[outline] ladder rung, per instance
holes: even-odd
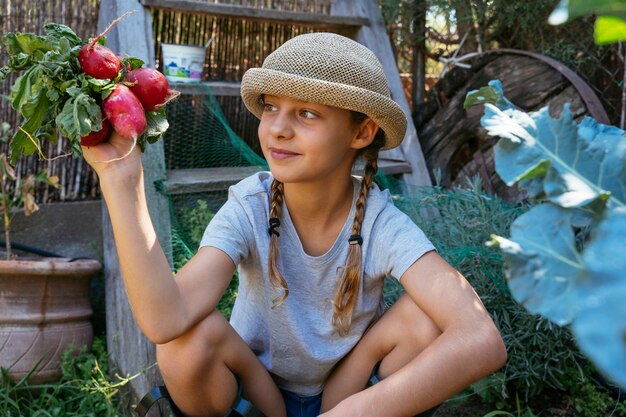
[[[191,193],[223,191],[245,178],[259,171],[259,167],[219,167],[215,168],[203,168],[171,170],[168,171],[168,177],[165,183],[165,191],[171,195],[175,195]],[[386,174],[391,175],[406,173],[411,171],[411,167],[407,162],[386,160],[381,159],[379,162],[379,169]],[[362,167],[358,167],[354,170],[356,174],[362,175]]]
[[[367,17],[359,17],[328,15],[300,12],[286,11],[227,4],[212,3],[190,0],[141,0],[141,4],[149,7],[166,9],[196,13],[200,13],[237,18],[266,21],[287,24],[331,28],[343,28],[367,26],[371,23]]]

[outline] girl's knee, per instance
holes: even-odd
[[[219,312],[213,312],[181,336],[167,343],[156,346],[158,367],[172,397],[179,407],[188,415],[205,415],[210,410],[211,415],[225,415],[229,411],[237,390],[237,383],[235,377],[225,364],[224,346],[229,332],[229,324]]]
[[[434,341],[442,332],[436,324],[408,295],[403,294],[396,302],[385,315],[389,314],[394,317],[389,317],[398,328],[398,332],[405,337],[400,340],[412,339],[413,343],[417,342],[421,350]]]
[[[189,372],[204,372],[208,366],[212,363],[227,335],[229,324],[219,312],[214,311],[201,321],[179,337],[167,343],[157,345],[156,349],[158,366],[163,374],[167,374],[171,372],[179,374]]]
[[[370,327],[359,343],[359,350],[375,361],[380,360],[399,347],[404,351],[410,351],[414,354],[418,354],[435,340],[442,332],[430,317],[416,305],[414,301],[407,295],[403,295]]]

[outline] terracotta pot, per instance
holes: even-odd
[[[88,296],[91,277],[102,268],[101,264],[95,260],[79,260],[71,261],[61,258],[45,258],[34,260],[0,261],[0,366],[8,369],[11,379],[18,379],[28,374],[38,362],[37,370],[29,380],[32,384],[53,381],[61,377],[60,360],[63,352],[69,344],[73,344],[78,347],[85,345],[91,346],[93,333],[90,319],[92,312]]]

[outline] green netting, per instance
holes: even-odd
[[[171,125],[164,138],[166,161],[167,169],[203,168],[220,167],[255,166],[266,166],[263,158],[255,152],[251,148],[230,126],[229,122],[222,112],[220,104],[212,93],[210,87],[204,84],[194,86],[200,94],[188,95],[182,95],[176,100],[167,106],[167,115]]]
[[[200,84],[195,86],[197,94],[181,96],[167,106],[167,117],[171,125],[164,138],[165,164],[167,170],[231,167],[257,167],[259,171],[267,168],[264,158],[255,152],[231,127],[221,108],[220,104],[207,85]],[[172,256],[176,271],[196,252],[202,233],[213,213],[218,210],[227,197],[227,185],[218,190],[168,195],[172,228]],[[162,186],[162,192],[167,194]]]

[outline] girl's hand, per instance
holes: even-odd
[[[104,175],[119,175],[129,179],[136,176],[141,173],[141,152],[139,146],[136,145],[136,141],[119,135],[113,131],[107,142],[102,143],[98,145],[89,147],[82,146],[83,156],[86,161],[96,172],[101,180]]]

